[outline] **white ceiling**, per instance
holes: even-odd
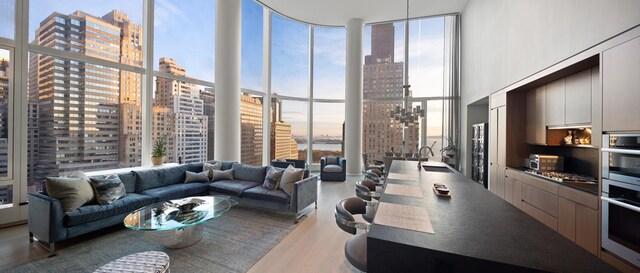
[[[355,18],[360,18],[366,23],[389,21],[406,18],[406,0],[256,0],[278,12],[291,18],[310,23],[322,25],[341,26],[345,25],[348,20]],[[462,12],[468,0],[410,0],[410,9],[409,16],[413,18]]]

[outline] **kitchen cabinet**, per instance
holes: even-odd
[[[507,168],[505,172],[505,193],[504,199],[516,207],[522,210],[522,187],[521,176],[519,171],[513,169]]]
[[[561,187],[559,190],[559,204],[558,227],[558,232],[595,255],[598,256],[600,247],[599,240],[599,233],[600,227],[598,222],[599,216],[599,204],[597,196],[566,187]]]
[[[558,209],[559,205],[558,194],[558,189],[559,185],[555,183],[547,181],[543,179],[527,175],[523,175],[522,182],[521,196],[522,202],[522,210],[534,218],[538,220],[557,232],[558,226]]]
[[[559,198],[559,208],[558,212],[559,216],[558,227],[558,233],[559,233],[575,243],[576,235],[576,203],[563,198]]]
[[[545,117],[546,125],[551,126],[561,126],[565,125],[565,80],[563,77],[562,79],[552,82],[546,85],[545,102]]]
[[[565,124],[569,125],[578,124],[591,124],[591,113],[592,105],[591,92],[592,88],[591,83],[591,68],[566,77],[565,82]]]
[[[545,86],[542,86],[527,92],[526,105],[526,140],[528,144],[546,145],[546,133],[545,110]]]
[[[602,59],[602,95],[603,110],[602,117],[603,131],[636,131],[640,130],[640,110],[640,92],[637,90],[640,85],[640,37],[636,38],[614,47],[603,52]]]
[[[500,197],[504,197],[504,185],[506,162],[506,106],[500,106],[490,110],[490,122],[489,126],[490,130],[489,140],[489,161],[490,159],[489,168],[489,190]]]

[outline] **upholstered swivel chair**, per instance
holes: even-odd
[[[365,172],[368,170],[372,170],[374,169],[382,172],[384,168],[383,163],[383,162],[378,160],[374,160],[373,164],[368,164],[368,157],[366,154],[362,154],[363,163]]]
[[[376,192],[376,186],[374,182],[368,179],[364,179],[356,182],[356,196],[364,200],[366,205],[366,212],[362,216],[364,220],[370,223],[372,222],[375,216],[377,209],[377,202],[375,203],[371,202],[374,200],[379,200],[380,196],[378,192]]]
[[[368,224],[359,222],[358,223],[352,215],[366,213],[366,205],[364,201],[357,197],[351,197],[342,200],[336,205],[335,212],[335,216],[338,227],[354,236],[347,240],[345,247],[345,257],[352,265],[363,272],[367,272],[367,236]],[[362,229],[366,232],[357,235],[357,229]]]
[[[320,175],[322,181],[346,181],[346,159],[341,157],[321,157],[321,171]]]
[[[378,185],[380,185],[384,184],[384,180],[381,173],[379,171],[375,170],[368,170],[365,175],[365,178],[368,179],[372,180],[374,182]]]

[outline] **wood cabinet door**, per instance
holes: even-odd
[[[544,190],[539,189],[535,187],[526,184],[522,186],[522,200],[530,205],[539,209],[554,218],[558,218],[558,195],[549,192]]]
[[[569,125],[576,124],[591,124],[591,109],[592,105],[591,92],[591,69],[585,70],[566,77],[565,88],[565,123]]]
[[[565,125],[565,77],[556,81],[550,83],[546,85],[545,90],[545,120],[547,126],[560,125]]]
[[[576,222],[575,243],[586,249],[593,254],[597,256],[599,255],[599,237],[598,239],[599,230],[598,217],[599,219],[598,211],[592,209],[578,204],[576,206]]]
[[[526,102],[526,139],[528,144],[537,144],[544,145],[546,144],[545,101],[545,85],[529,91],[528,90]]]
[[[603,52],[602,63],[602,90],[603,110],[602,117],[603,131],[636,131],[640,130],[640,101],[640,36],[634,39],[612,48]]]
[[[521,182],[517,180],[513,180],[513,203],[517,208],[522,209],[522,182]]]
[[[559,198],[558,206],[558,232],[570,240],[575,242],[576,238],[576,203],[569,200],[563,198]]]
[[[512,204],[514,203],[513,198],[513,188],[514,184],[513,183],[513,179],[509,177],[505,177],[504,188],[504,199],[508,202]]]
[[[489,190],[494,193],[496,193],[497,176],[497,169],[498,165],[497,161],[498,147],[498,109],[490,109],[489,140]]]

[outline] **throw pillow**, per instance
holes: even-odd
[[[222,164],[220,163],[219,162],[214,164],[208,163],[204,162],[206,163],[203,163],[203,171],[205,171],[209,172],[209,180],[212,180],[213,176],[213,172],[212,171],[218,170],[218,171],[222,169]]]
[[[275,168],[270,166],[268,167],[267,168],[267,172],[262,186],[270,190],[276,190],[278,189],[278,185],[282,177],[284,171],[280,170],[278,170]]]
[[[290,196],[291,196],[293,191],[294,185],[294,183],[299,181],[303,179],[304,171],[304,169],[297,169],[291,165],[285,169],[280,180],[279,187],[281,189]]]
[[[98,204],[105,205],[110,204],[122,197],[126,195],[126,191],[125,187],[123,183],[117,175],[111,175],[105,178],[91,178],[91,185],[93,188],[96,200]]]
[[[233,168],[228,170],[223,171],[219,170],[212,170],[212,177],[211,181],[216,182],[214,181],[225,180],[234,180],[233,172]]]
[[[184,183],[205,183],[210,182],[210,171],[205,171],[198,173],[194,172],[186,171],[186,178]]]
[[[93,200],[94,196],[93,190],[88,178],[84,173],[79,172],[67,177],[45,177],[45,185],[49,196],[60,201],[64,211],[68,213]]]

